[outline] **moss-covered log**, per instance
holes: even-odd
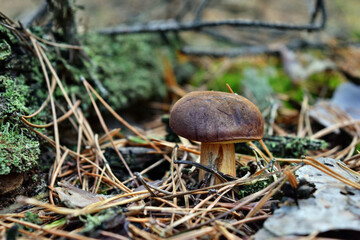
[[[276,157],[300,157],[305,154],[310,150],[324,150],[327,146],[327,142],[323,140],[306,138],[302,138],[290,136],[264,136],[263,140],[265,144],[271,153]],[[243,144],[239,144],[236,148],[238,152],[245,153],[243,152],[251,153],[248,147]],[[253,143],[263,151],[264,150],[258,141]]]
[[[40,154],[39,141],[37,138],[20,120],[20,115],[27,115],[39,106],[40,99],[36,98],[35,89],[38,89],[39,83],[36,76],[39,72],[32,70],[38,67],[33,59],[33,55],[29,51],[17,38],[14,34],[0,24],[0,122],[0,175],[5,175],[14,172],[25,172],[37,165],[37,160]]]

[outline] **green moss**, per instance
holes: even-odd
[[[242,198],[257,192],[267,187],[273,181],[269,180],[259,180],[245,185],[241,185],[238,193],[241,198]]]
[[[39,216],[37,215],[39,214],[36,214],[30,211],[27,211],[24,218],[21,218],[21,220],[32,223],[37,225],[41,225],[43,223]],[[19,227],[22,228],[23,228],[27,230],[33,232],[31,231],[35,231],[36,230],[29,227],[18,224]]]
[[[40,153],[39,142],[34,135],[34,133],[30,132],[22,123],[19,116],[29,114],[33,109],[39,107],[32,93],[31,86],[36,82],[28,81],[24,74],[20,74],[19,68],[31,68],[32,64],[23,64],[28,61],[26,56],[24,56],[15,61],[19,63],[16,71],[12,69],[11,65],[14,65],[13,57],[10,62],[6,59],[7,74],[0,75],[0,118],[1,122],[0,129],[0,175],[5,175],[11,172],[25,172],[35,167]],[[17,56],[15,52],[10,51],[10,54]],[[13,43],[15,50],[17,45]]]
[[[14,111],[20,114],[26,114],[29,112],[26,106],[27,101],[30,97],[29,95],[30,91],[29,90],[29,86],[25,85],[25,81],[23,77],[13,78],[6,76],[2,75],[0,78],[0,118],[11,115]]]
[[[297,158],[308,153],[309,150],[324,150],[328,145],[326,141],[319,139],[302,138],[298,137],[290,136],[271,136],[265,135],[262,139],[269,150],[275,157],[285,158],[289,158],[293,157]],[[251,154],[251,152],[246,144],[240,143],[235,145],[236,151],[238,152]],[[253,143],[260,149],[264,151],[263,147],[261,145],[257,140]]]
[[[9,55],[10,57],[11,52],[11,48],[9,44],[3,39],[1,39],[0,42],[0,61],[5,60]]]
[[[326,91],[327,89],[326,95],[321,96],[324,98],[330,98],[337,87],[344,81],[343,78],[340,73],[334,71],[332,72],[321,72],[311,75],[308,80],[307,87],[311,93],[315,96],[317,96],[322,89],[326,86]]]
[[[25,172],[37,165],[37,160],[40,154],[39,143],[34,137],[32,132],[25,128],[20,127],[18,124],[14,124],[9,121],[1,124],[0,129],[0,175],[4,175],[8,174],[13,171],[18,172]]]
[[[84,36],[83,40],[86,53],[91,57],[91,62],[85,62],[90,73],[94,78],[98,79],[108,92],[107,96],[104,96],[111,106],[117,109],[126,107],[137,102],[146,100],[156,97],[164,97],[165,93],[165,86],[162,79],[162,73],[156,47],[158,40],[152,36],[144,35],[111,37],[94,34],[89,34]]]
[[[85,219],[81,218],[80,218],[85,224],[84,228],[80,231],[87,236],[96,232],[96,230],[100,230],[109,227],[109,225],[115,224],[119,224],[119,218],[121,218],[123,222],[124,225],[126,222],[125,218],[122,218],[122,212],[123,212],[122,208],[116,207],[113,208],[105,209],[94,215],[87,215]],[[116,226],[119,227],[121,226]]]
[[[22,218],[22,220],[32,223],[39,225],[43,223],[39,216],[37,214],[30,212],[32,211],[27,211],[25,215],[25,218]]]
[[[200,87],[200,86],[205,83],[203,82],[205,81],[204,79],[206,74],[206,70],[202,67],[200,65],[198,69],[195,73],[190,82],[190,84],[196,88]],[[214,90],[216,90],[215,88]]]
[[[30,51],[26,44],[14,35],[13,32],[0,25],[0,123],[0,174],[3,175],[13,172],[26,172],[35,167],[40,154],[40,144],[34,133],[29,130],[22,122],[20,116],[23,115],[29,115],[39,108],[47,96],[46,86],[39,62],[33,52]],[[42,124],[49,121],[48,109],[47,109],[31,119],[31,123]],[[41,129],[43,132],[47,130]]]
[[[0,26],[0,35],[5,37],[3,37],[3,38],[8,40],[9,42],[9,44],[17,42],[17,41],[16,37],[12,34],[11,34],[9,30],[1,25]]]
[[[208,87],[211,90],[217,90],[225,92],[227,92],[229,91],[227,87],[226,88],[226,84],[229,84],[233,90],[235,92],[239,92],[240,86],[240,80],[239,82],[240,75],[238,71],[229,71],[214,81],[209,84]]]

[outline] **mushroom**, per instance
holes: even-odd
[[[170,128],[178,135],[188,139],[201,142],[201,150],[200,163],[211,168],[210,163],[216,159],[215,165],[218,171],[236,177],[235,149],[234,143],[260,140],[264,134],[264,120],[258,108],[251,102],[245,98],[236,94],[214,91],[195,91],[187,94],[174,104],[170,114]],[[200,170],[199,175],[199,180],[203,179],[205,174],[205,170]],[[220,179],[215,179],[215,183],[221,183]]]

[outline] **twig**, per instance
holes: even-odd
[[[225,174],[219,171],[213,169],[202,164],[195,162],[187,160],[175,160],[174,163],[177,164],[187,164],[208,172],[210,172],[214,174],[220,179],[224,182],[225,182],[228,180],[235,180],[238,178],[235,178],[229,175],[225,175]]]
[[[140,24],[132,26],[125,25],[121,25],[117,27],[113,28],[106,28],[98,31],[98,33],[108,35],[128,34],[143,33],[159,32],[190,31],[199,30],[206,27],[232,26],[235,27],[249,27],[256,28],[273,29],[285,31],[318,31],[324,29],[324,18],[322,18],[322,22],[319,24],[309,24],[301,25],[270,22],[266,22],[254,20],[240,19],[231,19],[215,21],[191,22],[185,22],[181,23],[173,19],[162,21],[152,21],[147,24]]]
[[[202,1],[199,5],[196,11],[194,19],[194,22],[197,22],[201,20],[203,10],[204,10],[209,1],[207,0],[202,0]]]
[[[136,172],[134,174],[137,178],[143,185],[148,191],[152,197],[157,197],[157,195],[151,190],[149,186],[146,182],[142,177],[140,173]]]
[[[181,52],[184,54],[194,56],[200,56],[221,57],[227,57],[231,58],[239,56],[249,55],[268,54],[276,54],[277,52],[278,51],[274,50],[271,49],[266,46],[259,46],[247,47],[233,48],[221,50],[207,49],[202,49],[186,46],[181,48]]]
[[[239,56],[254,55],[264,54],[277,56],[279,53],[278,49],[270,46],[264,45],[258,45],[254,46],[249,46],[235,47],[223,49],[205,48],[196,48],[189,46],[185,46],[180,49],[183,54],[194,56],[199,56],[222,57],[227,57],[231,58]],[[302,40],[297,40],[293,41],[288,44],[286,44],[286,48],[293,50],[306,48],[309,49],[319,49],[330,48],[330,45],[318,42],[309,42],[305,40],[301,39]]]
[[[326,23],[327,15],[325,8],[325,4],[323,0],[317,0],[315,4],[315,7],[311,17],[310,23],[313,24],[315,22],[317,15],[318,17],[319,12],[321,12],[322,19],[321,21],[321,25],[324,29]]]
[[[171,32],[200,30],[207,27],[231,26],[234,27],[246,27],[270,29],[275,29],[285,31],[318,31],[324,29],[326,22],[326,12],[324,0],[317,0],[315,10],[311,18],[310,24],[301,25],[297,24],[292,24],[269,22],[245,19],[231,19],[215,21],[199,21],[202,12],[208,1],[203,0],[196,12],[194,21],[188,22],[178,22],[177,19],[151,21],[146,24],[140,24],[131,26],[127,25],[121,25],[117,27],[104,29],[97,31],[101,34],[113,35],[120,34],[148,33],[155,32]],[[320,13],[321,19],[319,24],[315,24],[315,19]]]

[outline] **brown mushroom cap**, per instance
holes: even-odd
[[[262,138],[264,134],[264,120],[258,108],[251,102],[245,98],[236,94],[213,91],[195,91],[187,94],[178,101],[173,107],[170,114],[170,128],[177,134],[188,139],[203,142],[213,143],[232,142],[241,142],[245,141],[258,140]]]

